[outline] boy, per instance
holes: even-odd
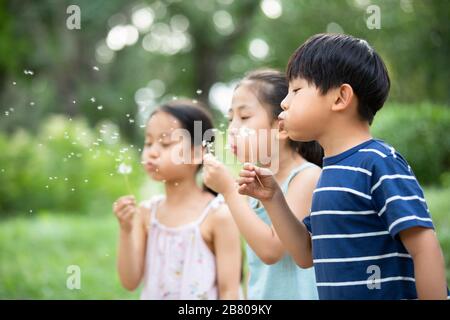
[[[287,75],[289,82],[289,92],[282,104],[283,111],[280,115],[280,130],[285,130],[291,139],[302,141],[317,140],[324,149],[325,155],[322,174],[312,197],[311,215],[302,222],[296,219],[269,170],[246,163],[238,178],[239,192],[259,199],[265,207],[282,242],[299,266],[306,268],[314,265],[320,299],[445,299],[447,295],[444,260],[421,188],[407,162],[390,146],[371,137],[369,128],[376,113],[383,105],[388,95],[390,82],[386,68],[381,58],[366,41],[346,35],[319,34],[312,37],[294,52],[287,66]],[[256,174],[260,178],[262,185],[254,179]]]

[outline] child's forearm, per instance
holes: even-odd
[[[414,264],[415,281],[417,293],[419,299],[447,299],[447,291],[445,271],[445,263],[439,243],[434,230],[420,227],[413,227],[400,232],[400,238],[403,244],[412,257]]]
[[[224,290],[219,290],[219,299],[222,300],[238,300],[239,298],[239,290],[233,289],[228,289]]]
[[[281,259],[285,251],[280,240],[274,233],[272,228],[259,218],[249,205],[245,197],[241,195],[235,190],[230,190],[230,192],[224,194],[224,198],[240,232],[244,237],[248,244],[261,260],[267,264],[272,264]]]
[[[282,243],[289,253],[300,267],[305,268],[311,267],[313,264],[311,242],[311,237],[306,227],[292,212],[281,190],[278,190],[271,200],[263,201],[263,204],[271,219],[273,225]]]
[[[123,286],[127,289],[132,291],[132,290],[136,289],[140,282],[142,275],[142,262],[139,257],[140,253],[136,246],[132,232],[126,232],[121,229],[119,239],[118,266],[118,270],[120,279]]]
[[[414,261],[414,267],[417,293],[419,299],[433,300],[442,299],[447,299],[447,292],[445,272],[445,263],[440,249],[436,249],[434,250],[429,250],[418,253],[413,257]]]

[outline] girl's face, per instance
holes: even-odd
[[[182,179],[186,177],[190,174],[194,175],[199,164],[194,164],[193,158],[183,154],[185,150],[192,150],[189,139],[182,139],[177,135],[173,136],[172,133],[177,129],[181,129],[179,121],[174,117],[168,113],[160,111],[151,116],[147,124],[145,142],[142,157],[142,162],[145,169],[152,179],[159,181],[173,181]],[[184,159],[183,163],[180,163],[180,158]],[[184,158],[185,156],[189,159]]]
[[[262,151],[262,154],[270,157],[273,147],[271,144],[271,129],[278,129],[278,121],[273,121],[269,115],[267,108],[262,105],[253,86],[249,83],[244,82],[235,90],[232,99],[231,107],[228,114],[229,120],[229,139],[231,150],[238,158],[239,162],[250,162],[254,163],[265,160],[260,159],[260,149],[265,147],[267,149]]]

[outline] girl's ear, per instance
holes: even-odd
[[[350,105],[353,100],[354,94],[352,87],[348,84],[344,83],[338,88],[334,89],[333,95],[333,99],[334,99],[331,111],[343,111],[347,109]]]

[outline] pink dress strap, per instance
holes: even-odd
[[[144,281],[144,285],[141,295],[141,299],[187,299],[191,300],[204,299],[218,299],[215,256],[205,242],[201,234],[200,226],[212,209],[223,203],[223,198],[217,197],[209,202],[196,221],[177,227],[168,227],[159,222],[156,214],[158,205],[165,197],[158,197],[151,200],[150,207],[151,221],[147,243]]]

